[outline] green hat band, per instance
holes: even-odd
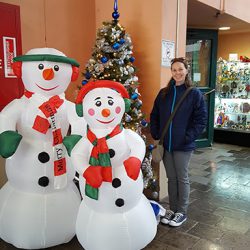
[[[14,62],[21,61],[47,61],[58,62],[70,64],[74,66],[79,67],[80,65],[77,61],[71,58],[65,57],[67,56],[62,56],[47,54],[37,54],[33,55],[25,55],[14,57],[13,60]]]

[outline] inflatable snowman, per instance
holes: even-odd
[[[75,234],[75,222],[81,199],[78,190],[73,182],[75,171],[72,166],[62,141],[70,126],[73,133],[80,133],[78,129],[84,127],[84,120],[79,118],[75,111],[75,105],[65,99],[64,93],[70,82],[77,79],[80,65],[74,60],[65,56],[62,52],[51,48],[39,48],[31,50],[25,55],[14,58],[13,70],[17,76],[22,78],[26,91],[22,97],[13,101],[3,109],[0,115],[0,153],[6,160],[6,170],[8,181],[0,191],[0,237],[19,248],[32,249],[45,248],[70,241]]]
[[[140,168],[145,154],[145,146],[144,142],[138,134],[129,129],[123,129],[121,122],[125,109],[129,107],[128,93],[121,83],[105,80],[90,82],[82,87],[77,98],[77,110],[79,115],[83,115],[88,125],[87,130],[87,136],[80,139],[71,152],[72,162],[80,176],[80,187],[83,200],[80,206],[77,218],[76,227],[76,235],[83,248],[89,250],[135,250],[144,248],[148,243],[152,241],[156,233],[157,223],[153,210],[149,202],[143,194],[143,180]]]

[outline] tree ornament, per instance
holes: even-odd
[[[159,192],[156,191],[152,192],[152,198],[154,199],[158,199],[159,194],[157,193]]]
[[[141,124],[143,127],[147,127],[148,123],[147,121],[143,119],[141,122]]]
[[[82,85],[84,85],[88,83],[88,80],[83,80],[82,83]]]
[[[91,73],[87,71],[85,74],[86,79],[90,79],[91,77]]]
[[[125,114],[125,121],[127,122],[131,122],[132,119],[131,116],[126,113]]]
[[[120,15],[119,14],[118,12],[114,12],[113,11],[112,16],[116,21],[118,19]]]
[[[133,93],[131,96],[132,101],[133,100],[136,100],[138,97],[138,93]]]
[[[123,39],[120,39],[119,43],[122,44],[126,43],[125,42],[125,39],[121,38]]]
[[[114,20],[118,21],[119,15],[120,17],[118,10],[117,0],[115,0],[114,3],[114,12],[112,14],[112,18],[113,16]]]
[[[155,146],[152,144],[151,143],[148,147],[148,148],[151,152],[153,150]]]
[[[135,103],[136,108],[140,109],[139,108],[142,106],[142,101],[139,99],[137,99],[137,101]]]
[[[101,58],[101,62],[104,63],[106,63],[108,60],[108,58],[104,56],[104,57]]]
[[[129,60],[132,64],[135,60],[135,58],[134,57],[130,57]]]
[[[134,68],[133,67],[129,67],[129,69],[128,70],[130,74],[134,73]]]
[[[116,44],[113,44],[112,48],[115,50],[118,50],[120,48],[120,44],[118,43],[114,43]]]

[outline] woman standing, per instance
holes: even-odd
[[[168,179],[168,188],[170,209],[166,211],[166,215],[161,220],[162,223],[171,225],[172,226],[179,226],[187,220],[187,211],[189,202],[190,182],[189,184],[188,169],[189,163],[192,153],[195,148],[195,141],[202,132],[206,126],[207,120],[207,108],[202,93],[197,88],[193,88],[184,100],[178,109],[165,135],[163,144],[164,148],[164,154],[163,161]],[[166,87],[160,90],[154,102],[154,105],[150,115],[150,128],[153,139],[159,140],[162,132],[168,119],[173,111],[177,102],[189,86],[190,88],[192,84],[188,74],[188,65],[184,58],[174,58],[171,62],[171,72],[172,76]]]

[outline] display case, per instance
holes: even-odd
[[[214,132],[214,140],[220,142],[236,144],[247,146],[250,146],[249,135],[250,137],[250,101],[249,97],[250,87],[250,62],[240,62],[242,61],[229,62],[219,58],[217,65],[217,73],[216,90],[215,99]]]

